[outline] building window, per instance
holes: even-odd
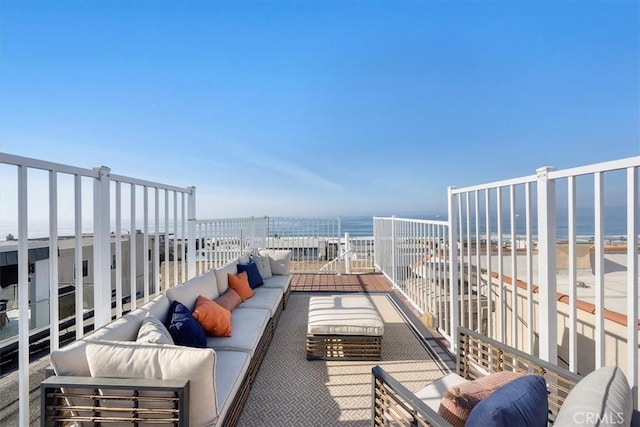
[[[82,263],[82,277],[86,277],[89,275],[88,272],[88,260],[83,260]],[[76,273],[75,264],[74,262],[73,276],[74,280],[76,277]]]
[[[111,270],[115,270],[116,268],[116,255],[114,255],[116,254],[112,255],[111,266]]]

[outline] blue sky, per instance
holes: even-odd
[[[113,172],[176,185],[198,187],[198,217],[222,217],[256,215],[424,215],[446,212],[446,189],[527,175],[546,165],[564,168],[640,155],[640,3],[636,1],[232,1],[0,1],[0,151],[88,168],[102,164],[110,167]]]

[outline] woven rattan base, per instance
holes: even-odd
[[[307,360],[380,360],[381,356],[382,336],[363,336],[341,335],[308,335],[306,340],[307,356]]]

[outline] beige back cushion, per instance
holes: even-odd
[[[80,340],[50,353],[50,358],[54,371],[58,375],[85,376],[90,376],[85,350],[86,340]],[[147,313],[145,309],[139,308],[125,315],[102,327],[85,337],[87,339],[113,341],[135,341],[141,324]]]
[[[222,295],[228,288],[228,273],[233,274],[238,274],[237,267],[238,262],[235,260],[230,262],[222,267],[215,269],[215,272],[219,294]]]
[[[267,249],[263,249],[259,251],[260,255],[269,257],[271,264],[271,273],[274,275],[288,275],[290,272],[290,266],[292,253],[291,250],[281,250]]]
[[[141,307],[147,311],[164,323],[166,320],[168,312],[170,306],[170,302],[165,294],[161,293],[154,298],[150,301]]]
[[[176,300],[186,306],[189,310],[193,310],[198,296],[202,295],[208,298],[213,299],[217,298],[219,295],[216,277],[214,270],[208,270],[199,276],[195,277],[180,285],[179,286],[167,289],[166,294],[169,300],[172,301]]]

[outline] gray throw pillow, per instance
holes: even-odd
[[[272,278],[271,262],[268,256],[264,256],[256,254],[252,255],[252,259],[257,266],[260,275],[263,279]]]
[[[570,392],[563,404],[554,423],[554,427],[573,426],[630,426],[633,408],[631,391],[626,377],[620,368],[615,366],[608,366],[595,370],[582,379]]]
[[[169,344],[173,345],[174,342],[167,328],[163,325],[161,321],[149,313],[144,318],[137,335],[136,342],[141,343]]]

